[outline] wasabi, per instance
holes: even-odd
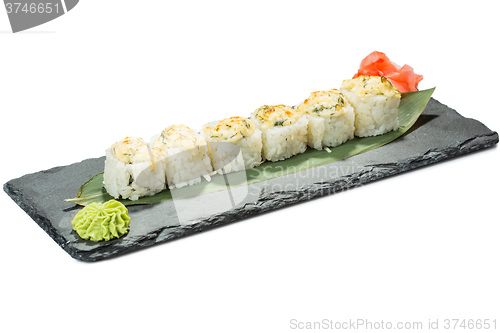
[[[130,219],[127,208],[121,203],[115,200],[110,200],[104,203],[92,203],[85,207],[75,215],[74,219],[71,221],[73,228],[81,238],[93,241],[109,240],[114,238],[118,238],[128,233]]]

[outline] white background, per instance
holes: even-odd
[[[2,191],[1,200],[0,238],[0,331],[5,332],[86,332],[91,331],[152,332],[292,332],[290,321],[350,320],[423,321],[451,318],[496,319],[500,331],[500,234],[498,200],[499,148],[493,148],[340,193],[102,262],[84,263],[72,259]],[[373,50],[384,51],[395,63],[411,65],[424,79],[419,88],[437,87],[433,97],[467,117],[476,118],[495,131],[500,129],[498,94],[498,7],[496,1],[168,1],[82,0],[73,10],[58,19],[20,34],[11,34],[6,12],[0,8],[0,96],[2,157],[0,183],[22,175],[103,155],[108,145],[129,135],[148,138],[170,124],[184,123],[196,128],[209,121],[235,115],[246,115],[263,104],[297,104],[312,91],[335,88],[357,71],[360,61]]]

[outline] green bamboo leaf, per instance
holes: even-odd
[[[334,162],[375,149],[391,142],[406,133],[415,123],[427,105],[435,88],[426,90],[403,93],[399,109],[399,129],[379,136],[360,138],[355,138],[335,148],[331,148],[330,152],[325,150],[320,151],[309,148],[303,153],[283,161],[271,162],[266,162],[255,168],[246,171],[246,183],[241,185],[252,184]],[[103,183],[103,176],[101,172],[82,185],[76,198],[65,200],[81,205],[87,205],[93,202],[104,202],[113,198],[106,192]],[[182,189],[182,196],[187,197],[201,194],[227,190],[227,182],[221,180],[223,176],[217,175],[212,182],[205,182]],[[135,201],[127,200],[120,200],[124,205],[152,204],[172,200],[172,196],[170,190],[165,190],[155,195],[141,198]]]
[[[110,195],[109,195],[104,187],[103,182],[103,173],[100,173],[94,176],[81,186],[78,192],[77,197],[71,199],[67,199],[64,201],[72,202],[80,205],[85,206],[93,202],[105,202],[114,198]]]

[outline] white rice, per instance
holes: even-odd
[[[210,159],[208,153],[208,147],[205,145],[194,148],[190,148],[185,150],[181,148],[175,148],[165,149],[165,154],[162,160],[164,166],[168,187],[169,189],[180,188],[186,186],[201,183],[202,177],[209,181],[210,181],[213,171]]]
[[[147,162],[131,163],[125,163],[117,159],[111,149],[107,149],[104,172],[104,185],[108,193],[116,199],[122,198],[123,199],[137,200],[141,197],[153,195],[162,191],[165,187],[165,178],[164,171],[161,165],[157,163],[153,169],[151,161]]]
[[[335,147],[344,143],[348,140],[354,138],[354,112],[352,106],[347,107],[351,109],[346,114],[337,117],[325,118],[312,115],[306,115],[309,121],[308,130],[308,145],[315,149],[320,150],[324,147]]]
[[[309,146],[320,151],[324,147],[335,147],[354,137],[354,121],[355,117],[353,108],[347,101],[344,95],[338,89],[333,89],[326,91],[318,91],[311,93],[309,97],[296,108],[309,119],[307,137]]]
[[[380,135],[395,130],[399,129],[398,111],[400,100],[400,95],[396,88],[392,87],[389,81],[385,79],[370,77],[369,81],[369,88],[362,89],[358,86],[346,88],[348,84],[352,85],[352,80],[362,80],[362,75],[358,78],[344,81],[341,90],[344,94],[351,105],[353,106],[355,114],[355,135],[359,137],[364,137]],[[378,82],[380,81],[379,86],[374,86],[373,81]]]
[[[262,163],[262,132],[256,127],[254,131],[250,136],[245,137],[238,141],[234,142],[229,142],[222,140],[218,140],[212,139],[205,129],[210,126],[211,127],[216,126],[219,122],[213,122],[204,126],[202,133],[208,144],[210,156],[213,168],[218,174],[242,171],[246,169],[254,168]]]
[[[237,143],[241,150],[246,169],[254,168],[262,163],[262,132],[257,128],[253,134],[249,137],[244,138]]]
[[[307,135],[308,119],[304,116],[303,116],[293,124],[286,126],[276,126],[269,128],[261,128],[262,134],[262,143],[263,147],[262,156],[265,160],[274,161],[283,160],[300,153],[304,153],[307,148]],[[257,123],[257,119],[253,121]]]
[[[184,144],[180,141],[174,141],[175,145],[162,143],[161,136],[153,143],[153,147],[161,150],[161,158],[159,162],[164,168],[168,189],[180,188],[186,186],[201,183],[202,177],[209,181],[214,173],[209,155],[206,141],[198,134],[194,132],[187,127],[175,126],[170,126],[177,129],[183,137],[187,137],[192,140],[196,144]]]
[[[344,93],[349,101],[354,107],[356,116],[355,119],[355,136],[362,137],[374,136],[384,134],[399,128],[398,113],[398,109],[400,100],[396,98],[392,98],[381,95],[366,97],[361,97],[351,92],[346,91]]]

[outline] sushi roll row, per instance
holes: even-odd
[[[206,124],[199,133],[184,125],[174,125],[166,128],[148,144],[141,139],[129,137],[112,145],[106,152],[104,176],[104,184],[109,194],[116,198],[135,200],[141,197],[153,195],[167,188],[172,189],[200,183],[203,177],[209,181],[214,174],[235,172],[256,167],[264,161],[276,161],[283,160],[304,152],[309,147],[320,150],[326,147],[335,147],[357,136],[362,137],[379,135],[398,129],[398,109],[401,96],[398,90],[386,78],[377,76],[359,76],[353,79],[344,81],[339,89],[313,92],[305,101],[296,107],[281,105],[265,105],[255,110],[249,118],[239,117],[232,117]]]
[[[141,197],[153,195],[162,191],[167,187],[171,189],[196,184],[201,182],[202,177],[209,181],[214,173],[206,142],[201,136],[185,125],[174,125],[164,129],[159,136],[148,144],[143,139],[130,137],[115,143],[106,152],[106,157],[103,178],[104,185],[109,194],[115,198],[137,200]]]

